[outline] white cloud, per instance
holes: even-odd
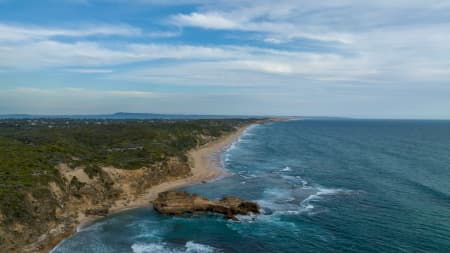
[[[180,36],[182,34],[181,30],[177,31],[157,31],[145,33],[145,36],[152,38],[171,38]]]
[[[66,71],[76,73],[94,74],[98,74],[111,73],[114,71],[110,69],[103,69],[85,68],[69,68],[71,69],[66,69]]]
[[[288,74],[293,73],[293,69],[291,65],[286,63],[281,62],[265,61],[235,61],[237,62],[233,62],[229,63],[232,64],[237,69],[245,69],[252,70],[269,73],[280,74]]]
[[[62,28],[44,27],[34,26],[12,25],[0,23],[0,42],[12,42],[32,40],[42,40],[58,36],[73,37],[100,36],[138,36],[142,34],[141,30],[137,28],[126,25],[90,25],[82,27],[70,29],[68,28]]]
[[[174,23],[181,26],[196,26],[204,28],[223,29],[231,29],[238,28],[238,24],[231,20],[226,18],[221,15],[217,13],[200,13],[194,12],[190,14],[178,14],[172,17]]]
[[[351,81],[370,82],[448,81],[450,77],[448,55],[450,51],[450,24],[439,19],[450,6],[442,2],[433,0],[426,4],[422,1],[388,1],[366,2],[346,0],[320,2],[279,0],[275,6],[272,1],[213,1],[199,2],[198,10],[187,14],[177,14],[168,18],[175,25],[245,32],[239,34],[244,40],[258,38],[268,43],[269,48],[250,46],[167,44],[100,41],[92,42],[87,37],[94,35],[137,36],[142,38],[179,36],[182,31],[145,31],[126,25],[114,26],[110,25],[68,29],[0,24],[0,67],[21,69],[28,68],[62,68],[72,72],[106,74],[122,79],[127,78],[161,83],[182,84],[186,83],[206,85],[244,85],[273,82],[277,84],[277,77],[296,86],[299,79],[345,82]],[[419,16],[434,11],[433,18],[402,22],[398,15],[408,20],[416,18],[409,11],[424,9]],[[132,67],[119,73],[111,73],[113,67],[130,63],[140,63],[139,67]],[[309,39],[313,49],[302,51],[304,44],[298,39]],[[57,36],[70,36],[74,40],[58,41]],[[283,49],[271,49],[270,45],[282,48],[287,41],[291,46]],[[153,63],[159,60],[167,60],[159,66]],[[152,62],[151,67],[140,66]],[[261,72],[266,79],[262,81]],[[440,22],[433,22],[434,17]],[[320,49],[324,44],[325,50]]]
[[[252,71],[257,70],[277,74],[281,73],[326,81],[343,81],[386,82],[395,83],[449,81],[450,77],[448,56],[450,52],[450,23],[448,19],[450,3],[438,0],[423,1],[419,0],[374,1],[335,0],[331,1],[281,0],[274,5],[272,1],[236,0],[238,1],[206,1],[195,11],[190,14],[182,14],[183,20],[179,15],[171,16],[177,25],[231,31],[246,31],[251,32],[245,39],[257,38],[271,45],[281,46],[285,43],[302,46],[300,39],[312,40],[312,47],[325,43],[326,48],[334,53],[324,53],[319,50],[309,56],[292,49],[288,50],[295,56],[287,56],[282,50],[272,54],[262,50],[259,58],[254,55],[242,57],[234,62],[236,66]],[[222,22],[207,22],[210,15]],[[264,68],[269,65],[283,67],[281,68]],[[238,64],[247,62],[252,64]]]
[[[58,108],[62,111],[70,107],[60,108],[56,105],[78,104],[101,111],[103,103],[113,108],[163,111],[178,103],[177,108],[189,108],[194,111],[216,110],[214,100],[226,95],[230,105],[224,105],[222,112],[227,112],[231,104],[238,111],[255,106],[254,111],[270,111],[272,107],[282,104],[281,111],[309,106],[311,114],[362,111],[375,115],[381,111],[396,115],[405,112],[421,111],[423,115],[447,115],[449,87],[450,65],[448,58],[450,50],[450,2],[439,0],[386,0],[370,1],[348,0],[315,1],[303,0],[228,0],[196,0],[174,1],[132,0],[134,4],[167,5],[190,5],[191,12],[182,12],[167,16],[167,20],[157,24],[159,31],[143,24],[141,29],[124,24],[87,25],[83,27],[50,27],[0,23],[0,77],[8,82],[15,73],[25,70],[30,76],[43,70],[84,73],[83,81],[90,78],[104,87],[112,83],[118,87],[123,84],[150,89],[155,85],[160,89],[176,90],[180,85],[203,86],[204,98],[198,94],[198,89],[190,93],[184,88],[183,93],[170,96],[145,91],[57,89],[21,89],[0,93],[0,103],[7,101],[20,107],[20,101],[38,105],[46,105],[46,112]],[[52,72],[48,78],[41,81],[55,83],[66,74]],[[31,77],[17,76],[16,82],[26,86]],[[206,86],[221,86],[213,88],[222,91],[212,96]],[[131,0],[100,0],[120,2],[125,8]],[[201,28],[195,34],[182,27]],[[155,43],[154,38],[161,38],[169,42]],[[75,77],[68,84],[76,86],[77,81]],[[245,100],[240,92],[248,88]],[[95,0],[79,2],[95,5]],[[215,28],[214,37],[212,41],[209,36]],[[223,89],[231,93],[222,94]],[[166,8],[174,11],[180,8]]]
[[[239,60],[231,59],[224,59],[213,61],[201,62],[191,61],[166,65],[158,65],[150,67],[143,67],[132,70],[126,73],[108,75],[107,79],[122,80],[132,80],[147,83],[161,84],[196,85],[206,86],[245,87],[283,86],[300,87],[307,80],[347,81],[364,80],[372,82],[370,77],[375,75],[376,71],[366,60],[358,58],[352,59],[346,59],[337,55],[323,55],[308,53],[297,53],[249,48],[234,48],[234,53]],[[258,53],[252,52],[256,50]]]
[[[12,45],[0,46],[0,66],[6,67],[27,68],[62,67],[76,66],[80,67],[91,66],[110,66],[119,64],[148,61],[162,59],[188,59],[192,60],[197,59],[202,60],[228,58],[234,56],[230,52],[220,47],[209,47],[181,45],[141,44],[130,44],[126,43],[120,47],[108,47],[104,44],[91,42],[61,42],[49,40],[44,41],[21,43]]]
[[[39,97],[73,97],[92,98],[96,98],[98,99],[107,97],[120,99],[135,98],[151,98],[159,96],[152,92],[143,91],[127,90],[100,90],[68,87],[48,89],[27,87],[18,87],[18,88],[6,90],[2,92],[8,96],[22,96],[26,97],[30,96]]]
[[[410,30],[385,30],[358,34],[351,45],[344,47],[345,53],[304,52],[298,51],[238,46],[202,46],[155,44],[124,44],[120,47],[111,47],[101,43],[85,42],[61,42],[49,40],[0,45],[0,67],[23,69],[30,69],[55,67],[64,68],[68,71],[81,73],[112,74],[111,67],[129,63],[141,63],[163,59],[171,60],[162,65],[148,68],[151,74],[155,68],[159,71],[172,73],[164,77],[158,73],[154,73],[158,78],[149,78],[147,73],[134,73],[133,69],[125,71],[121,71],[120,75],[134,79],[148,80],[174,84],[173,76],[177,78],[178,83],[197,83],[202,85],[218,83],[222,85],[227,80],[231,81],[229,85],[268,83],[257,76],[259,72],[273,75],[272,81],[276,83],[276,76],[287,75],[298,78],[328,81],[360,81],[373,82],[377,81],[440,80],[449,80],[448,70],[450,63],[443,52],[450,52],[450,46],[445,42],[450,40],[450,29],[443,27],[433,29],[429,28]],[[206,70],[219,75],[242,76],[242,71],[247,71],[245,78],[231,80],[227,77],[220,81],[206,79],[202,81],[198,76],[207,75]],[[179,66],[189,66],[189,71],[185,71]],[[427,37],[427,31],[432,31],[434,35]],[[296,86],[296,81],[292,78],[291,84]]]
[[[233,30],[268,33],[272,38],[272,41],[282,42],[302,38],[321,41],[328,41],[344,43],[351,43],[352,41],[351,35],[347,33],[343,33],[324,31],[314,31],[319,29],[317,27],[307,29],[309,30],[302,30],[302,28],[294,24],[283,22],[270,21],[256,22],[249,20],[247,16],[239,16],[227,15],[220,13],[200,13],[194,12],[190,14],[178,14],[171,17],[171,22],[179,26],[198,27],[208,29]]]
[[[178,14],[171,17],[172,21],[181,26],[187,26],[211,29],[217,29],[235,31],[245,31],[261,33],[260,38],[270,43],[277,43],[290,42],[300,39],[307,39],[333,43],[351,44],[354,40],[354,36],[358,36],[362,32],[369,32],[381,28],[389,29],[397,26],[414,27],[418,25],[429,24],[434,25],[440,22],[449,25],[448,14],[450,10],[450,5],[449,1],[435,0],[426,1],[420,0],[402,0],[390,1],[386,0],[374,1],[343,0],[323,1],[295,0],[278,0],[275,4],[270,0],[251,1],[247,0],[219,1],[204,1],[197,9],[191,13]],[[212,22],[219,19],[221,22]]]

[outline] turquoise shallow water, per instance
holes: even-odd
[[[187,187],[187,191],[199,193],[210,198],[219,198],[225,195],[233,195],[256,201],[263,207],[263,214],[256,217],[246,216],[240,217],[241,222],[229,221],[214,215],[199,215],[184,217],[172,217],[162,216],[147,208],[128,211],[105,218],[80,231],[56,248],[52,253],[81,252],[92,253],[201,252],[450,252],[450,121],[304,120],[257,125],[249,129],[223,156],[225,167],[234,175],[211,183]]]

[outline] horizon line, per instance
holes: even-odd
[[[67,113],[69,114],[61,113],[48,113],[50,114],[42,113],[0,113],[0,118],[7,119],[12,119],[6,117],[17,117],[22,116],[22,119],[26,119],[26,117],[51,117],[55,118],[76,117],[80,117],[85,116],[90,117],[101,116],[103,117],[108,116],[121,115],[119,114],[128,115],[144,115],[167,116],[194,116],[199,117],[203,116],[208,117],[279,117],[286,118],[291,117],[309,119],[307,118],[326,119],[335,119],[358,120],[450,120],[450,118],[438,118],[404,117],[366,117],[350,116],[306,115],[287,115],[265,114],[228,114],[196,113],[166,113],[144,112],[122,112],[118,112],[108,113]]]

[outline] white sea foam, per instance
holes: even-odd
[[[134,253],[208,253],[221,252],[221,250],[208,245],[192,242],[194,241],[187,241],[184,247],[176,248],[171,248],[165,243],[136,243],[131,246],[131,248]]]
[[[154,253],[158,252],[163,253],[168,253],[177,252],[175,251],[170,250],[172,249],[167,248],[165,244],[163,243],[136,243],[131,246],[131,248],[134,253]]]
[[[245,137],[254,136],[254,134],[250,132],[257,126],[255,125],[253,125],[249,127],[242,133],[241,137]]]
[[[277,216],[267,215],[260,215],[256,216],[254,220],[252,216],[238,216],[241,222],[227,221],[226,226],[230,229],[242,235],[246,236],[250,234],[257,236],[263,236],[267,238],[274,238],[279,236],[279,230],[287,231],[295,235],[300,235],[300,230],[294,222],[289,221],[285,221],[281,219]]]
[[[262,213],[268,215],[286,212],[287,211],[298,211],[298,205],[293,202],[295,198],[292,191],[293,190],[276,188],[272,188],[264,191],[264,199],[257,201],[262,208]]]
[[[258,124],[254,124],[245,129],[242,135],[243,136],[250,136],[255,134],[251,133],[252,130],[259,126]]]
[[[232,150],[236,149],[236,147],[237,143],[241,140],[240,139],[239,137],[238,139],[234,141],[226,148],[225,149],[222,154],[222,165],[225,165],[230,162],[231,152]]]
[[[291,195],[290,190],[286,189],[276,188],[272,188],[264,190],[264,194],[266,197],[266,198],[274,200],[286,199],[286,197],[289,197],[289,199]]]
[[[224,162],[227,163],[230,161],[230,153],[229,155],[228,153],[224,155]]]
[[[289,172],[293,170],[288,166],[287,166],[279,171],[284,172]]]
[[[242,136],[240,136],[234,140],[228,147],[229,148],[226,148],[225,152],[229,152],[235,149],[236,147],[237,149],[237,145],[242,141]]]
[[[275,202],[272,200],[262,200],[258,201],[259,204],[262,208],[262,213],[268,215],[280,213],[281,214],[287,211],[298,211],[298,205],[292,204],[294,203],[282,202]]]
[[[316,187],[316,188],[318,191],[316,195],[316,196],[331,195],[346,194],[350,194],[354,191],[350,190],[337,188],[327,188],[320,186]]]
[[[289,182],[292,188],[282,187],[284,188],[272,188],[264,190],[264,198],[257,201],[262,208],[262,214],[273,216],[282,215],[298,215],[304,213],[311,215],[318,213],[318,211],[326,209],[317,209],[315,204],[326,196],[347,194],[351,194],[355,191],[337,188],[328,188],[317,185],[311,185],[305,180],[299,176],[281,175],[281,178]]]
[[[104,225],[108,223],[110,221],[108,220],[105,220],[101,221],[97,221],[87,225],[87,226],[82,227],[78,226],[77,228],[77,232],[88,231],[100,231]]]
[[[246,143],[249,141],[245,140],[245,137],[252,136],[253,134],[249,132],[254,129],[254,128],[258,126],[255,124],[256,125],[252,125],[243,131],[241,135],[235,140],[225,149],[225,153],[228,153],[233,150],[236,149],[238,144],[242,142],[242,143]]]
[[[150,239],[155,240],[160,240],[161,238],[161,234],[162,232],[160,226],[156,225],[152,225],[152,226],[134,228],[135,230],[138,229],[136,236],[132,237],[136,240],[146,239],[146,240]],[[159,229],[154,229],[157,228]]]
[[[239,137],[238,139],[234,141],[225,149],[225,153],[228,153],[236,148],[236,143],[238,143],[240,139]]]
[[[298,185],[299,182],[303,188],[307,189],[311,188],[308,186],[308,182],[306,180],[299,176],[283,175],[281,175],[281,179],[282,178],[290,182]]]
[[[211,246],[203,244],[192,242],[194,241],[188,241],[185,246],[186,248],[186,253],[209,253],[218,252],[221,251]]]
[[[259,175],[255,174],[248,174],[248,171],[244,170],[240,170],[242,171],[238,171],[237,173],[241,178],[245,179],[245,180],[259,177]]]
[[[239,222],[251,223],[255,221],[256,221],[257,217],[257,215],[252,213],[251,214],[245,215],[238,215],[234,216],[238,219]],[[228,221],[230,222],[234,222],[236,221],[230,220]]]
[[[248,179],[257,178],[258,176],[254,174],[244,175],[245,174],[240,174],[240,176],[244,179]]]
[[[311,203],[313,203],[322,199],[322,196],[331,195],[345,194],[349,194],[353,193],[353,191],[344,189],[334,188],[326,188],[321,186],[317,186],[319,187],[316,187],[317,192],[313,194],[312,194],[302,201],[300,205],[301,209],[300,211],[303,212],[309,212],[309,214],[315,214],[312,212],[315,206]]]
[[[303,187],[306,187],[308,184],[308,182],[299,176],[296,176],[297,179],[301,182]]]

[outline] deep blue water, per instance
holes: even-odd
[[[307,120],[258,125],[249,129],[223,156],[225,166],[233,175],[218,181],[184,188],[189,191],[199,193],[210,198],[219,198],[225,195],[233,195],[256,201],[263,207],[263,214],[256,217],[240,217],[241,222],[229,221],[214,215],[198,215],[186,217],[172,217],[162,216],[147,208],[132,210],[106,218],[80,231],[57,248],[54,253],[81,252],[97,253],[106,252],[129,253],[163,252],[374,252],[450,252],[450,121]]]

